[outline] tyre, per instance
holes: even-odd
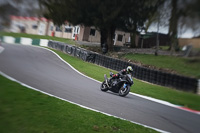
[[[125,88],[122,86],[119,91],[119,96],[125,97],[130,91],[130,86],[127,85]]]
[[[101,85],[100,89],[105,92],[108,91],[108,87],[105,81],[103,81]]]

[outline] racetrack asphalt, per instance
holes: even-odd
[[[49,51],[44,49],[30,46],[7,44],[3,44],[4,50],[0,55],[0,71],[12,77],[21,82],[38,89],[48,93],[73,102],[90,108],[132,121],[169,132],[180,133],[198,133],[200,130],[200,115],[174,108],[164,105],[136,96],[130,94],[125,97],[121,97],[117,95],[110,92],[102,92],[100,89],[100,83],[85,77],[86,76],[81,75],[75,71],[68,65],[59,59],[56,55]]]

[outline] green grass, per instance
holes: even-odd
[[[36,35],[23,33],[19,33],[5,32],[0,32],[0,36],[5,36],[20,37],[25,37],[35,39],[45,39],[58,41],[73,45],[78,45],[76,42],[71,39],[62,38],[56,37],[47,36],[43,35]]]
[[[176,71],[179,74],[188,76],[193,77],[200,78],[200,59],[180,58],[182,57],[163,56],[163,55],[156,56],[152,55],[140,54],[126,54],[121,57],[127,59],[134,61],[141,62],[142,64],[156,66],[154,67],[161,68],[167,68],[167,69]]]
[[[9,80],[5,78],[0,75],[0,132],[3,133],[85,133],[100,132],[111,133],[109,132],[117,133],[124,132],[131,133],[135,132],[139,133],[148,132],[156,132],[156,131],[134,124],[133,123],[116,118],[107,116],[99,113],[82,108],[78,106],[55,98],[41,93],[24,87],[17,83]]]
[[[195,94],[185,92],[176,90],[169,88],[156,85],[149,84],[138,80],[134,79],[134,84],[131,88],[131,91],[139,94],[149,96],[154,98],[159,99],[170,102],[174,104],[175,104],[191,108],[191,109],[200,110],[200,96],[199,96]],[[69,63],[75,68],[82,73],[99,81],[103,81],[104,79],[103,75],[105,74],[109,75],[109,72],[113,70],[111,70],[97,65],[91,63],[85,62],[75,57],[68,55],[57,50],[51,49],[52,50],[58,54],[62,58]],[[115,73],[116,73],[116,71],[112,71]]]

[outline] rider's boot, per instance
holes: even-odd
[[[106,79],[106,84],[108,87],[109,88],[110,88],[110,84],[109,81],[110,83],[109,79]]]
[[[109,88],[111,88],[111,79],[107,79],[108,87]]]

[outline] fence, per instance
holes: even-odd
[[[96,53],[80,48],[75,46],[67,45],[67,44],[55,41],[49,41],[47,46],[64,52],[77,57],[85,61],[97,64],[98,65],[118,71],[127,67],[128,66],[132,66],[134,71],[133,74],[135,78],[145,81],[163,86],[165,86],[175,88],[179,90],[187,91],[197,93],[198,81],[198,79],[168,73],[143,67],[135,65],[131,63],[127,62],[117,59],[109,57]]]

